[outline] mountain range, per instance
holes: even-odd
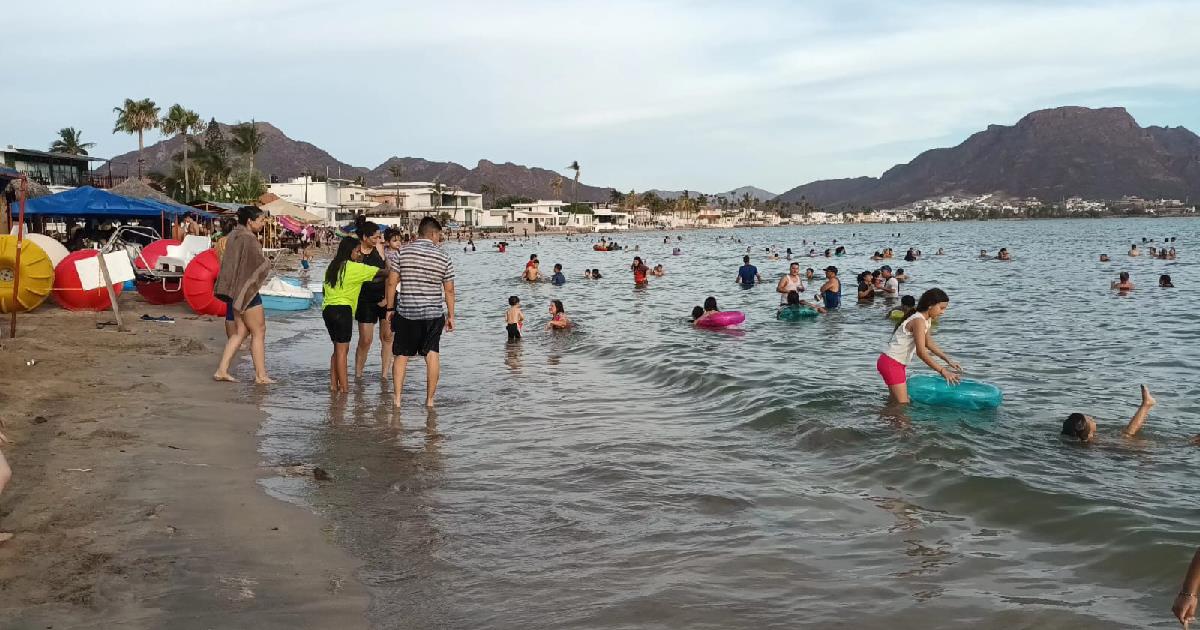
[[[539,199],[559,198],[606,202],[610,200],[612,189],[579,183],[577,193],[573,192],[574,181],[569,177],[547,169],[526,167],[509,162],[499,163],[480,159],[473,169],[453,162],[439,162],[410,157],[392,157],[374,168],[354,166],[337,159],[324,150],[310,143],[292,139],[268,122],[255,122],[263,141],[263,147],[256,156],[255,165],[268,179],[273,176],[282,182],[305,173],[350,179],[363,177],[369,186],[397,180],[439,182],[445,186],[478,192],[486,185],[492,188],[491,196],[515,195]],[[144,150],[144,171],[167,173],[172,166],[171,157],[182,151],[182,138],[175,135],[148,146]],[[112,163],[126,165],[131,173],[136,172],[137,152],[133,151],[111,158]],[[227,138],[230,134],[230,126],[222,123],[220,127]],[[555,183],[561,179],[562,191],[556,194]],[[392,175],[392,167],[399,167],[398,175]]]
[[[744,194],[749,194],[751,198],[755,199],[761,202],[769,201],[777,197],[777,194],[754,186],[744,186],[727,191],[716,193],[704,193],[710,198],[724,197],[731,202],[741,199]],[[651,192],[664,199],[670,200],[674,200],[682,196],[685,191],[677,191],[652,189],[646,192]],[[695,197],[701,193],[693,190],[688,192],[691,197]]]
[[[1021,197],[1033,196],[1049,201],[1075,196],[1093,199],[1114,199],[1129,195],[1186,199],[1200,197],[1200,136],[1182,127],[1141,127],[1124,108],[1089,108],[1069,106],[1031,112],[1012,126],[991,125],[954,147],[927,150],[905,164],[896,165],[877,177],[820,180],[801,185],[778,196],[752,185],[713,195],[735,200],[747,193],[760,201],[805,202],[823,208],[889,208],[932,197],[991,193]],[[547,169],[481,160],[472,168],[452,162],[439,162],[410,157],[392,157],[372,169],[343,163],[316,145],[290,138],[268,122],[257,123],[265,142],[255,164],[265,174],[282,180],[308,172],[352,179],[362,176],[369,185],[397,180],[432,181],[474,192],[490,186],[493,198],[506,195],[608,202],[614,188],[579,184],[577,193],[572,193],[573,181],[565,175]],[[146,170],[166,171],[172,155],[181,150],[181,140],[175,136],[145,148]],[[113,163],[124,163],[132,173],[136,166],[136,151],[112,158]],[[682,195],[682,191],[653,190],[662,198],[672,199]]]
[[[1141,127],[1124,108],[1062,107],[1032,112],[1012,126],[992,125],[956,146],[925,151],[909,162],[890,168],[880,176],[816,181],[793,188],[779,197],[780,201],[805,201],[824,208],[874,207],[889,208],[932,197],[955,194],[968,195],[994,193],[1052,201],[1074,196],[1092,199],[1118,199],[1126,195],[1181,199],[1200,197],[1200,136],[1182,127]]]

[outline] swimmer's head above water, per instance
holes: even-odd
[[[1072,413],[1064,420],[1061,433],[1067,436],[1079,439],[1082,442],[1087,442],[1095,435],[1097,427],[1095,420],[1085,414],[1079,413]]]

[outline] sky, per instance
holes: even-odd
[[[1184,126],[1200,132],[1200,1],[1034,1],[1030,0],[785,2],[652,0],[455,2],[420,3],[382,0],[208,0],[198,3],[153,0],[61,1],[50,20],[41,4],[22,2],[6,8],[7,34],[0,57],[10,69],[0,102],[0,144],[45,150],[63,126],[80,128],[96,156],[109,157],[136,148],[136,136],[111,133],[115,108],[126,98],[152,98],[164,111],[174,102],[224,122],[267,120],[294,139],[312,142],[346,163],[373,168],[394,154],[472,165],[482,158],[568,172],[565,166],[578,159],[585,183],[627,190],[682,189],[716,192],[752,184],[778,193],[816,179],[875,175],[929,148],[954,145],[990,124],[1012,124],[1029,111],[1065,105],[1125,107],[1143,125]],[[161,137],[150,131],[147,146]]]

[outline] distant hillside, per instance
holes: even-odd
[[[711,198],[723,196],[731,201],[741,198],[743,194],[749,193],[751,197],[760,201],[766,201],[774,198],[779,195],[763,189],[752,186],[744,186],[729,191],[714,193],[702,193]],[[672,200],[681,197],[684,191],[671,191],[665,190],[653,189],[647,192],[652,192],[663,199]],[[691,197],[695,197],[701,193],[698,191],[688,191]]]
[[[374,184],[397,180],[388,169],[397,164],[403,169],[402,178],[411,181],[437,181],[449,186],[457,186],[464,190],[479,192],[485,184],[493,189],[488,198],[512,195],[541,199],[561,198],[568,201],[573,200],[573,178],[546,169],[526,167],[508,162],[500,164],[480,159],[475,168],[469,169],[454,162],[433,162],[419,158],[405,157],[393,157],[367,173],[367,183]],[[609,201],[612,189],[592,186],[579,182],[576,200],[604,202]],[[553,183],[560,178],[562,183],[561,192],[556,194]]]
[[[816,181],[793,189],[778,197],[783,201],[805,201],[821,207],[892,207],[926,198],[952,194],[968,195],[993,193],[1052,200],[1075,196],[1093,199],[1113,199],[1128,195],[1185,199],[1200,196],[1200,137],[1185,128],[1142,127],[1122,108],[1063,107],[1032,112],[1012,126],[992,125],[954,147],[924,151],[909,163],[894,166],[879,177]]]
[[[270,123],[256,121],[256,126],[264,138],[264,148],[256,157],[256,168],[269,179],[270,175],[277,175],[281,179],[298,176],[305,170],[322,175],[328,170],[330,176],[337,177],[353,178],[366,173],[367,169],[350,165],[338,160],[322,149],[310,143],[292,139]],[[170,170],[172,155],[182,151],[182,138],[171,137],[146,147],[144,154],[145,161],[144,172],[166,172]],[[136,173],[137,165],[137,150],[111,158],[114,163],[125,162],[131,174]],[[230,124],[219,123],[226,138],[230,136]]]
[[[553,182],[562,178],[560,198],[572,201],[572,177],[545,169],[527,167],[511,163],[499,164],[481,159],[473,169],[453,162],[434,162],[419,158],[391,158],[373,169],[355,166],[339,161],[327,152],[310,143],[294,140],[269,123],[257,122],[257,126],[264,137],[264,148],[256,157],[256,167],[268,178],[273,175],[282,180],[298,176],[304,171],[351,179],[363,175],[368,184],[376,185],[397,179],[389,171],[389,166],[398,165],[403,168],[402,178],[409,181],[433,181],[478,193],[484,184],[494,189],[489,198],[512,195],[546,199],[555,197]],[[171,166],[170,157],[182,150],[182,139],[169,138],[145,147],[145,172],[166,172]],[[580,182],[577,195],[580,201],[609,201],[611,188],[590,186]],[[113,163],[127,163],[130,173],[137,173],[137,151],[113,157]],[[229,125],[220,124],[224,134],[229,137]]]

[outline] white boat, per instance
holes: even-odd
[[[273,277],[260,289],[259,294],[262,300],[264,309],[279,311],[299,311],[311,308],[314,296],[314,292],[297,284],[278,277]]]

